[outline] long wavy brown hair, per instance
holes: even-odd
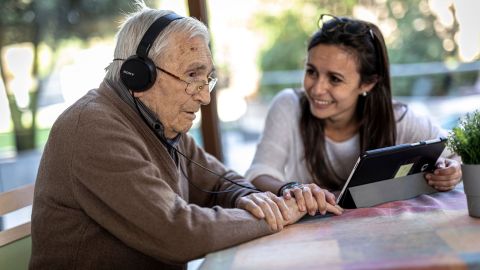
[[[339,46],[350,51],[355,55],[360,79],[360,84],[378,81],[367,96],[359,96],[356,109],[356,116],[359,121],[360,152],[367,150],[394,145],[396,137],[396,128],[393,110],[388,56],[383,36],[376,25],[362,21],[343,17],[329,20],[311,37],[308,46],[308,51],[321,44]],[[335,172],[328,158],[325,143],[325,135],[324,130],[325,120],[317,118],[311,113],[309,103],[304,92],[300,92],[300,100],[301,110],[300,131],[304,145],[307,168],[313,177],[314,182],[323,188],[337,190],[341,188],[346,179],[341,179]]]

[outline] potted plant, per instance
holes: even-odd
[[[475,111],[467,114],[460,122],[458,126],[454,128],[448,137],[447,146],[462,158],[462,169],[464,189],[467,196],[467,200],[469,215],[475,217],[480,217],[480,110]]]

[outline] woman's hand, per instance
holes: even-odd
[[[332,213],[336,215],[342,215],[343,209],[337,205],[336,206],[335,196],[327,190],[323,189],[312,183],[313,184],[299,184],[290,188],[283,189],[283,197],[288,200],[294,197],[297,203],[298,207],[300,211],[308,211],[309,215],[314,216],[318,210],[323,216],[328,212]]]
[[[460,163],[458,161],[451,159],[439,158],[436,164],[436,168],[433,173],[427,173],[425,177],[426,177],[429,185],[433,187],[439,191],[447,191],[451,190],[460,182],[462,175]]]

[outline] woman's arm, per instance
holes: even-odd
[[[273,193],[278,195],[279,190],[285,183],[271,176],[267,175],[260,175],[258,176],[252,180],[252,184],[254,185],[258,188],[263,191],[269,191]]]
[[[286,181],[285,169],[288,163],[293,161],[290,150],[294,147],[293,142],[299,139],[295,137],[293,130],[297,128],[299,108],[298,99],[292,90],[286,90],[279,93],[273,100],[268,111],[263,131],[258,144],[252,164],[245,174],[246,178],[251,181],[262,175],[268,175],[281,182]],[[275,193],[279,190],[268,189],[264,189]]]

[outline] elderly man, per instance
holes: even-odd
[[[209,38],[206,27],[193,18],[179,16],[171,12],[150,9],[140,4],[140,9],[128,17],[117,34],[115,57],[101,85],[88,93],[62,114],[53,126],[42,159],[36,183],[32,217],[32,235],[33,247],[30,269],[184,269],[186,262],[211,252],[279,231],[286,225],[296,222],[304,213],[298,211],[294,200],[285,201],[269,193],[259,193],[254,187],[197,146],[192,138],[186,134],[200,107],[210,102],[210,92],[216,83],[211,54],[208,47]]]

